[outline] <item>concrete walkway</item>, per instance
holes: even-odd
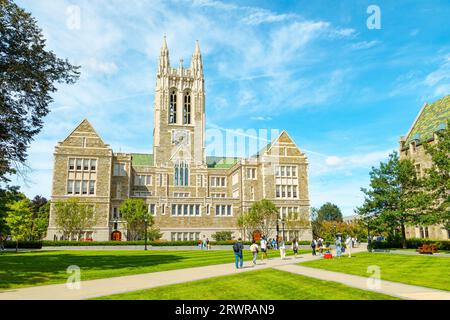
[[[424,300],[450,300],[450,292],[441,290],[434,289],[388,281],[382,280],[374,281],[374,279],[365,277],[352,275],[320,269],[293,265],[275,266],[274,268],[283,271],[285,271],[323,280],[337,282],[347,286],[389,295],[403,299]]]
[[[180,283],[188,282],[215,277],[231,275],[246,272],[271,268],[287,271],[325,280],[339,282],[352,287],[360,288],[364,290],[370,290],[367,285],[367,278],[338,273],[317,269],[295,266],[296,263],[318,259],[321,257],[309,255],[299,255],[297,259],[291,256],[284,260],[273,258],[262,262],[258,259],[258,265],[254,267],[252,263],[247,261],[242,269],[236,270],[232,263],[151,273],[86,281],[82,281],[80,289],[71,289],[65,284],[59,284],[33,287],[0,291],[0,300],[73,300],[86,299],[146,289]],[[402,284],[382,281],[380,289],[375,291],[406,299],[450,299],[450,293],[443,291],[424,288]],[[365,251],[365,248],[354,248],[353,253]]]

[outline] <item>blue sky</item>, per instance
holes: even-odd
[[[181,57],[188,66],[197,39],[201,46],[205,74],[207,125],[232,130],[285,129],[309,158],[310,194],[312,205],[317,207],[327,201],[337,203],[346,215],[353,215],[353,209],[362,203],[361,187],[367,186],[370,168],[384,160],[389,152],[397,148],[400,135],[405,134],[423,104],[436,100],[450,93],[450,4],[446,1],[217,1],[209,0],[187,1],[129,1],[107,0],[85,1],[50,0],[28,1],[19,0],[18,4],[32,13],[43,30],[49,48],[59,55],[82,67],[82,77],[75,86],[60,86],[43,129],[32,144],[28,163],[31,169],[27,180],[14,180],[30,198],[39,193],[50,197],[54,146],[66,137],[83,118],[88,118],[102,137],[115,151],[150,153],[152,149],[153,103],[156,67],[163,34],[166,32],[172,66],[177,66]],[[381,29],[368,29],[366,22],[369,16],[366,9],[373,4],[379,6],[381,13]]]

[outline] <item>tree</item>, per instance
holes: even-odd
[[[54,207],[55,224],[60,232],[61,231],[65,239],[72,240],[73,236],[77,236],[77,240],[81,240],[81,234],[87,230],[92,229],[96,224],[98,220],[98,216],[93,205],[88,203],[83,203],[77,198],[72,198],[65,201],[59,201],[55,202]]]
[[[48,226],[49,222],[50,204],[45,197],[40,196],[36,196],[32,201],[32,210],[33,214],[32,219],[31,236],[31,240],[41,240],[45,236]]]
[[[147,227],[151,227],[154,222],[153,217],[149,214],[147,206],[142,199],[126,199],[122,204],[119,209],[121,214],[122,219],[127,223],[127,240],[136,240],[144,238],[145,228],[145,218],[147,218]]]
[[[49,112],[49,104],[53,101],[50,94],[57,91],[56,84],[60,83],[73,84],[79,77],[78,67],[73,66],[66,60],[60,59],[51,51],[47,51],[44,37],[34,18],[28,13],[19,7],[11,0],[0,0],[0,81],[2,89],[0,91],[0,181],[7,182],[6,175],[20,172],[19,168],[24,165],[27,157],[27,149],[34,136],[41,131],[43,124],[43,119]]]
[[[278,217],[278,211],[274,204],[269,200],[263,199],[260,201],[254,202],[249,212],[249,225],[253,227],[267,237],[270,237],[271,232],[276,224]]]
[[[252,233],[255,228],[255,223],[252,219],[252,217],[250,213],[246,212],[242,212],[237,218],[237,225],[240,231],[244,238],[245,241],[247,237],[250,239],[252,238]]]
[[[337,221],[341,222],[343,221],[343,217],[342,213],[340,209],[337,205],[327,202],[318,209],[317,214],[317,221]]]
[[[8,205],[18,201],[26,198],[25,195],[19,192],[19,187],[15,186],[16,187],[8,187],[4,189],[0,189],[0,235],[6,236],[9,232],[9,229],[6,220],[8,209]]]
[[[397,152],[393,152],[386,163],[380,163],[379,168],[372,168],[370,175],[370,188],[363,188],[361,189],[365,196],[365,201],[362,207],[355,210],[366,219],[370,219],[378,224],[385,224],[389,230],[391,235],[395,235],[397,230],[400,229],[403,248],[406,248],[406,236],[405,225],[417,223],[420,218],[420,214],[424,205],[426,197],[423,192],[420,181],[417,177],[413,161],[407,160],[399,160]]]
[[[31,204],[30,200],[25,198],[21,200],[7,205],[8,209],[8,212],[6,217],[6,221],[8,225],[10,234],[12,237],[12,239],[16,241],[16,253],[18,250],[18,245],[19,241],[25,240],[29,237],[31,232],[32,216]]]
[[[437,132],[437,140],[435,144],[422,142],[427,154],[432,158],[432,167],[426,171],[426,175],[424,179],[424,184],[426,192],[429,195],[426,214],[429,224],[442,224],[446,230],[450,230],[450,120],[447,120],[446,128]]]

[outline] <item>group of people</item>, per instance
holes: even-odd
[[[268,240],[263,236],[260,241],[260,245],[258,245],[254,239],[251,244],[249,249],[252,254],[252,261],[255,266],[257,263],[258,254],[261,252],[261,261],[268,257],[267,251],[271,248],[276,248],[280,250],[280,256],[283,261],[286,257],[286,244],[283,238],[279,239],[278,244],[275,239],[270,239]],[[237,242],[233,246],[233,250],[235,254],[235,261],[236,269],[243,268],[243,253],[244,247],[242,243],[242,239],[240,237]],[[293,251],[295,258],[297,258],[299,248],[299,244],[296,238],[292,240],[291,248]],[[275,244],[272,242],[275,241]]]
[[[336,249],[336,257],[340,257],[347,249],[348,257],[351,257],[351,252],[354,247],[357,247],[358,242],[357,238],[347,236],[345,240],[345,246],[343,245],[342,240],[339,234],[336,238],[334,245]],[[323,255],[324,251],[329,254],[331,249],[330,247],[330,243],[326,242],[324,247],[324,243],[323,245],[324,240],[319,237],[317,238],[313,238],[311,245],[312,251],[312,255],[316,256],[318,251],[320,255]]]
[[[211,249],[211,245],[209,239],[210,238],[205,238],[207,239],[199,240],[198,243],[198,247],[203,250],[209,250]]]

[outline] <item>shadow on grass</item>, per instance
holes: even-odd
[[[156,254],[146,255],[140,254],[112,255],[104,254],[100,255],[66,254],[61,253],[54,255],[24,255],[20,254],[7,254],[2,256],[0,262],[0,289],[7,289],[17,287],[23,287],[37,285],[42,285],[59,282],[63,282],[69,275],[66,271],[68,267],[74,265],[80,267],[82,280],[83,280],[83,272],[89,273],[86,280],[105,277],[110,277],[133,274],[132,269],[138,269],[143,272],[154,272],[164,265],[178,263],[188,258],[173,254]],[[121,274],[118,270],[129,271]]]

